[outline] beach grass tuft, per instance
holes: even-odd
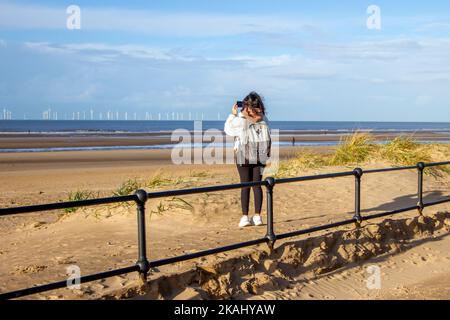
[[[380,157],[389,161],[396,165],[407,166],[414,165],[420,162],[431,162],[431,152],[434,145],[421,144],[415,141],[412,136],[399,136],[389,142],[383,146],[380,150]]]
[[[193,170],[189,172],[189,176],[192,178],[209,178],[214,176],[215,175],[206,170]]]
[[[376,144],[373,136],[368,133],[355,132],[355,133],[342,139],[340,143],[332,154],[317,154],[305,152],[300,152],[293,158],[281,163],[278,173],[276,177],[290,176],[297,175],[306,170],[320,168],[330,166],[345,166],[366,164],[370,162],[387,162],[394,166],[408,166],[415,165],[419,162],[431,162],[446,161],[450,156],[450,145],[435,143],[420,143],[415,140],[413,135],[405,135],[399,136],[383,144]],[[450,168],[444,166],[433,168],[426,168],[425,173],[434,176],[441,176],[443,172],[450,174]]]
[[[151,210],[150,213],[151,214],[161,215],[165,212],[169,210],[170,208],[163,203],[165,202],[161,200],[157,206],[156,206],[155,210]]]
[[[70,192],[68,196],[68,201],[79,201],[91,199],[99,196],[90,191],[86,190],[78,190],[74,192]],[[72,207],[74,208],[68,208],[64,209],[64,212],[67,213],[72,213],[76,211],[77,211],[78,208]]]
[[[186,210],[190,212],[194,212],[194,207],[192,204],[185,200],[181,198],[177,197],[173,197],[173,198],[165,200],[160,200],[159,204],[153,209],[149,211],[152,214],[161,215],[166,212],[171,210],[172,209],[177,209]]]
[[[125,196],[130,195],[134,193],[139,189],[143,187],[144,184],[139,180],[136,178],[132,179],[129,179],[122,183],[120,187],[117,190],[113,192],[114,196]]]
[[[281,162],[279,168],[276,178],[284,176],[289,176],[297,174],[299,172],[310,169],[314,169],[324,167],[329,165],[330,161],[330,155],[323,155],[315,153],[300,151],[290,160]]]
[[[149,179],[145,185],[145,186],[151,189],[154,189],[159,187],[168,185],[172,184],[172,179],[166,178],[165,178],[160,174],[159,174]]]
[[[330,161],[330,165],[339,165],[360,164],[366,162],[369,158],[377,149],[378,146],[373,142],[373,138],[370,134],[366,133],[355,132],[355,133],[346,137],[342,139]]]

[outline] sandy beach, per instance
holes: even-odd
[[[176,144],[178,141],[172,141],[169,133],[165,134],[153,133],[129,133],[93,134],[72,134],[54,133],[56,134],[24,133],[20,134],[14,133],[0,133],[0,149],[22,149],[45,148],[92,147],[151,146]],[[296,144],[307,143],[322,143],[326,142],[335,143],[340,141],[351,132],[346,132],[330,134],[313,131],[306,131],[301,133],[285,131],[278,137],[279,141],[290,143],[294,137]],[[385,141],[393,138],[401,134],[412,136],[419,141],[450,141],[450,133],[422,132],[406,132],[402,133],[394,132],[377,132],[372,134],[376,141]],[[220,130],[214,133],[220,136],[224,134]],[[215,132],[209,132],[210,135]]]
[[[66,266],[79,265],[83,275],[134,264],[137,258],[136,212],[133,206],[119,205],[85,208],[72,213],[58,211],[9,216],[0,218],[2,241],[0,245],[0,286],[2,292],[67,278]],[[234,165],[173,165],[170,160],[170,150],[122,150],[39,153],[4,153],[0,160],[0,207],[8,207],[68,200],[69,193],[79,190],[87,190],[96,196],[110,196],[125,182],[131,179],[153,185],[152,190],[164,190],[239,182]],[[384,291],[342,290],[362,282],[366,260],[335,270],[330,274],[317,278],[317,274],[292,275],[289,281],[272,270],[260,279],[273,284],[255,292],[242,290],[242,280],[239,285],[240,289],[222,298],[268,299],[325,299],[406,298],[411,297],[450,298],[441,288],[450,273],[448,251],[449,240],[445,228],[448,219],[445,215],[438,230],[425,234],[417,233],[402,241],[402,253],[386,249],[381,253],[387,255],[379,263],[389,282]],[[262,237],[265,233],[265,227],[253,227],[243,230],[236,228],[240,216],[239,191],[227,191],[151,201],[147,204],[148,256],[152,260]],[[276,232],[286,232],[349,218],[353,215],[354,182],[352,177],[276,186],[274,203]],[[138,297],[140,291],[146,298],[218,298],[214,290],[194,288],[187,280],[174,280],[177,285],[158,288],[159,280],[192,272],[202,265],[206,267],[254,252],[265,252],[265,245],[163,267],[151,274],[153,288],[141,291],[136,274],[115,277],[83,285],[81,290],[62,289],[29,297],[43,299],[79,298],[83,299]],[[362,195],[363,215],[416,204],[417,173],[413,170],[365,176]],[[440,177],[426,176],[425,200],[430,201],[450,196],[450,180],[447,175]],[[415,279],[400,270],[410,270],[410,275],[418,270],[412,261],[417,261],[418,266],[437,271]],[[304,171],[305,175],[331,172],[348,171],[349,167],[337,166]],[[432,216],[439,212],[450,212],[449,204],[426,209],[426,214]],[[313,147],[306,151],[324,155],[333,151],[333,147]],[[282,148],[281,159],[287,159],[294,155],[298,148]],[[390,164],[379,162],[369,164],[364,168],[381,168]],[[417,218],[417,212],[409,212],[394,219]],[[408,247],[407,243],[419,238],[420,244]],[[421,285],[427,293],[422,296],[415,288]],[[290,241],[313,241],[306,237],[299,237]],[[284,248],[284,241],[276,245]],[[352,231],[354,227],[340,229]],[[299,275],[303,282],[296,282]],[[310,286],[303,281],[312,281]],[[309,237],[320,237],[319,233]]]
[[[5,153],[0,156],[0,177],[2,184],[0,199],[1,206],[13,206],[64,200],[71,191],[86,189],[98,192],[102,195],[109,195],[124,182],[130,179],[139,178],[145,180],[161,174],[169,172],[176,176],[188,175],[193,171],[220,173],[234,172],[234,165],[174,165],[171,159],[171,150],[110,150],[106,151],[77,151],[55,152],[17,153]],[[300,148],[282,148],[280,152],[280,159],[286,159],[296,154]],[[330,147],[308,147],[300,150],[311,150],[320,154],[330,152]],[[236,181],[237,176],[233,174],[231,180]],[[205,180],[206,184],[210,180]]]

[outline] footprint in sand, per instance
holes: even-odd
[[[27,266],[16,266],[14,271],[10,273],[15,274],[23,274],[36,273],[44,270],[47,269],[48,266],[44,265],[31,265]]]
[[[61,265],[70,264],[75,264],[78,262],[72,258],[74,257],[72,256],[69,256],[65,257],[55,257],[54,260],[55,260],[57,264]]]
[[[275,300],[277,297],[275,294],[267,292],[266,294],[265,292],[265,297],[263,298],[270,300]]]
[[[343,275],[341,274],[337,274],[330,277],[333,279],[342,280],[344,280],[345,279]]]
[[[121,251],[115,251],[117,252],[112,252],[108,254],[107,255],[111,257],[115,257],[120,256],[122,255]]]
[[[109,288],[109,286],[105,284],[101,283],[94,283],[96,284],[92,284],[91,286],[94,291],[99,291]]]
[[[390,262],[392,263],[389,263],[385,266],[389,269],[397,269],[397,264],[394,262]]]
[[[123,287],[128,283],[128,279],[124,278],[125,277],[116,276],[108,282],[110,287],[111,286],[114,287],[114,286]]]

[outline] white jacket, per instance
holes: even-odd
[[[237,152],[242,150],[250,143],[248,142],[268,141],[269,145],[268,148],[270,149],[270,138],[270,134],[268,130],[268,120],[265,115],[262,120],[256,123],[253,123],[245,118],[240,112],[237,116],[230,114],[227,119],[225,123],[224,130],[226,134],[235,138],[234,151]],[[263,130],[259,129],[263,126],[267,127],[267,130]],[[270,153],[269,149],[268,152]]]

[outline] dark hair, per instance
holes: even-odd
[[[263,99],[259,94],[253,91],[252,91],[243,99],[243,103],[245,107],[253,108],[257,108],[261,109],[262,113],[265,115],[266,112],[264,104]]]

